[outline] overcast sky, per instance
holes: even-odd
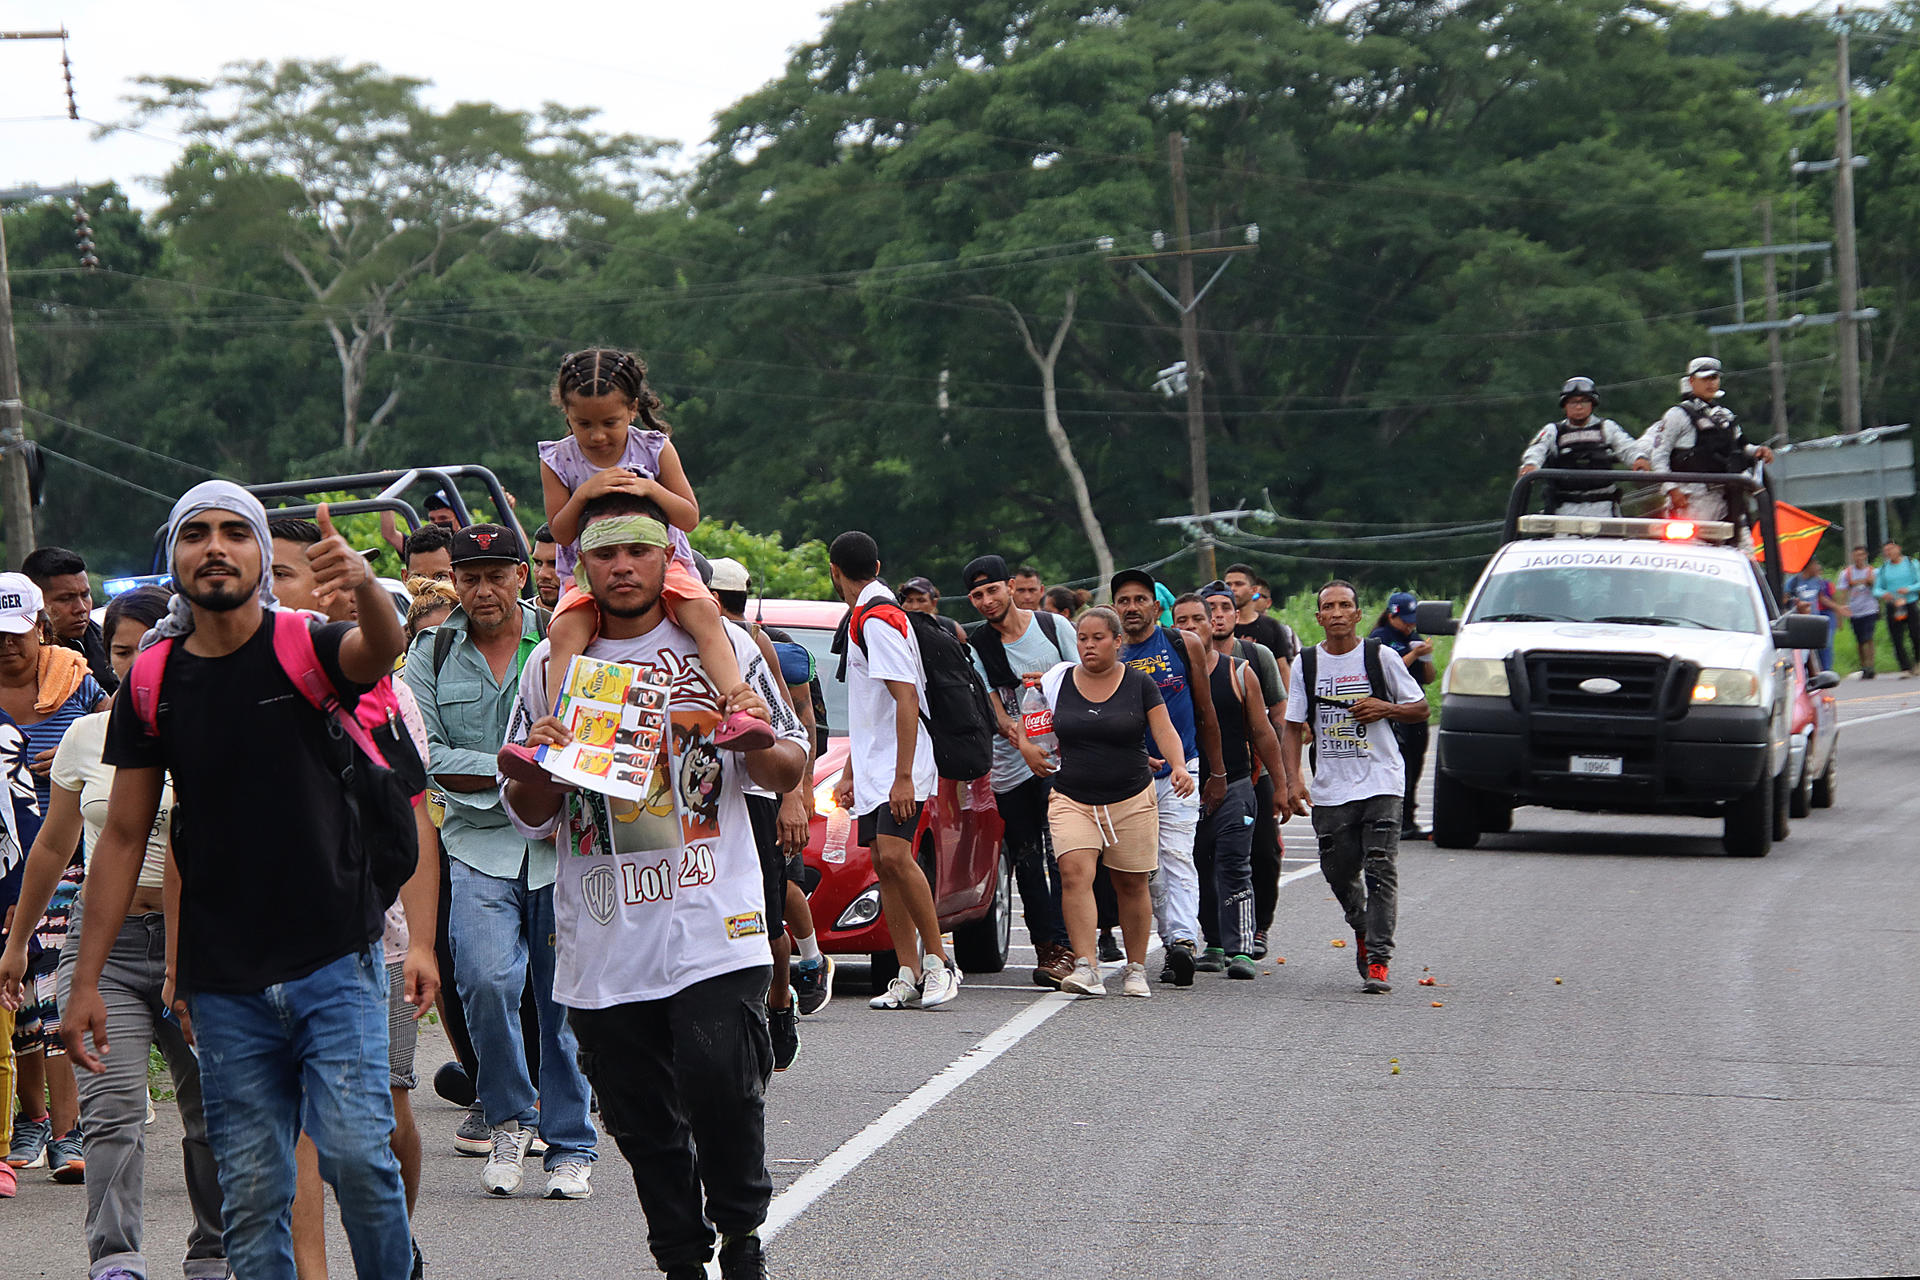
[[[529,3],[503,0],[304,0],[8,0],[0,5],[0,30],[68,29],[80,115],[108,123],[125,119],[124,97],[141,74],[208,78],[229,60],[337,57],[432,81],[434,104],[483,99],[526,110],[548,101],[602,109],[601,127],[695,144],[710,136],[714,114],[781,73],[792,48],[817,38],[834,0],[643,0]],[[156,199],[138,180],[164,172],[178,148],[171,139],[117,134],[95,142],[91,126],[67,121],[58,42],[0,42],[0,188],[118,180],[144,206]]]

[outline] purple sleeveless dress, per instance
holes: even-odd
[[[560,440],[538,442],[538,457],[561,481],[571,493],[601,469],[585,458],[576,440],[570,435]],[[626,448],[616,466],[636,468],[645,478],[658,480],[660,455],[667,441],[666,433],[629,426]],[[695,572],[691,549],[685,533],[669,524],[668,529],[673,556],[690,572]],[[578,562],[577,544],[570,543],[558,546],[558,571],[564,581]]]

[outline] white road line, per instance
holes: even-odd
[[[842,1179],[947,1096],[1073,1002],[1073,998],[1054,993],[1041,996],[841,1146],[773,1199],[759,1235],[769,1241]]]
[[[1074,998],[1055,992],[1040,996],[847,1141],[773,1199],[759,1235],[770,1241],[856,1168],[965,1083],[1074,1002]],[[1319,871],[1317,862],[1283,874],[1278,881],[1280,886]]]
[[[1920,713],[1920,706],[1916,706],[1852,719],[1843,718],[1838,721],[1841,729],[1913,714]]]

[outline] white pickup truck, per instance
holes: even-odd
[[[1482,834],[1509,831],[1516,805],[1621,813],[1673,813],[1723,817],[1725,850],[1737,856],[1764,856],[1786,832],[1792,687],[1789,650],[1822,647],[1827,635],[1824,617],[1780,615],[1776,593],[1753,559],[1732,545],[1734,526],[1681,519],[1524,516],[1517,520],[1519,536],[1493,555],[1456,623],[1450,601],[1421,602],[1419,630],[1457,636],[1444,680],[1434,780],[1433,841],[1444,847],[1472,847]]]

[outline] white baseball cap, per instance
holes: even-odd
[[[36,627],[44,605],[43,595],[37,585],[23,573],[0,573],[0,633],[25,634]]]
[[[711,578],[709,588],[714,591],[747,592],[750,588],[750,575],[742,563],[730,557],[723,557],[710,560]]]
[[[1722,373],[1721,362],[1716,358],[1709,356],[1701,356],[1693,359],[1689,364],[1687,371],[1689,377],[1711,374],[1717,376]]]

